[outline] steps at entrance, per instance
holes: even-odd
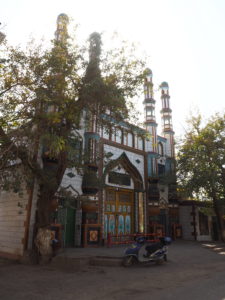
[[[80,269],[89,265],[94,266],[105,266],[112,267],[121,266],[122,264],[122,258],[118,257],[99,256],[95,256],[83,257],[85,256],[77,257],[71,257],[63,255],[58,255],[52,259],[51,264],[54,267],[67,270],[67,269],[72,270],[76,270]]]

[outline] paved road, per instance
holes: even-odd
[[[192,242],[175,242],[170,246],[169,259],[167,263],[160,265],[136,266],[128,269],[121,267],[96,267],[87,266],[77,270],[66,269],[60,270],[56,269],[51,266],[29,266],[14,264],[0,264],[0,300],[6,300],[73,300],[108,300],[135,299],[140,300],[144,299],[163,300],[171,299],[178,300],[221,300],[225,299],[225,256],[222,251],[214,251],[203,248],[201,244]]]

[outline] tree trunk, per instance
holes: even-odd
[[[44,168],[45,178],[40,185],[38,201],[37,206],[37,212],[36,229],[35,244],[37,248],[39,260],[40,263],[45,263],[50,261],[52,257],[53,253],[52,244],[53,238],[53,233],[51,230],[51,214],[52,210],[51,208],[51,204],[60,185],[66,168],[66,159],[67,155],[64,151],[54,166],[49,166],[44,160]]]
[[[52,234],[51,230],[47,227],[42,227],[44,228],[39,227],[38,230],[37,234],[35,238],[35,244],[37,248],[39,256],[39,258],[38,260],[40,264],[44,264],[50,262],[53,253],[52,246]]]
[[[38,258],[39,263],[46,263],[50,261],[53,253],[52,246],[53,235],[50,227],[51,223],[51,208],[50,210],[52,200],[56,191],[55,192],[46,190],[43,186],[40,190],[40,194],[38,200],[37,206],[38,212],[37,217],[36,228],[35,245],[37,249],[39,260]]]

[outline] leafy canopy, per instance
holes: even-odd
[[[128,53],[125,48],[112,49],[102,54],[101,47],[101,36],[95,33],[90,36],[89,43],[89,48],[75,46],[67,36],[60,40],[53,39],[51,49],[44,49],[41,45],[36,47],[33,41],[29,44],[25,50],[18,47],[13,47],[6,44],[1,45],[1,54],[4,60],[0,68],[0,158],[0,187],[8,189],[19,185],[20,179],[15,167],[20,164],[25,178],[28,184],[31,178],[36,178],[39,184],[49,190],[52,183],[52,195],[56,191],[61,181],[66,168],[76,166],[80,164],[75,153],[78,149],[74,146],[81,138],[79,133],[82,114],[87,107],[94,112],[101,123],[101,114],[108,111],[114,114],[114,118],[122,118],[127,117],[128,113],[126,100],[136,94],[137,88],[141,84],[144,66],[144,62],[136,58],[133,49]],[[46,157],[56,161],[56,166],[46,173]],[[89,53],[89,59],[85,61],[86,53]]]
[[[179,150],[177,158],[178,180],[189,196],[196,196],[200,198],[204,196],[211,200],[213,199],[220,203],[224,203],[225,191],[225,114],[215,114],[211,119],[207,121],[205,125],[202,124],[202,119],[200,115],[193,117],[189,120],[189,128],[179,146]]]

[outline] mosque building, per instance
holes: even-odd
[[[62,247],[97,246],[105,244],[110,236],[122,235],[127,236],[138,233],[168,234],[174,237],[181,237],[181,227],[179,223],[179,204],[176,191],[174,135],[172,120],[172,110],[170,104],[169,86],[167,82],[162,82],[159,87],[160,93],[160,99],[156,101],[154,93],[153,74],[151,70],[147,68],[143,85],[143,106],[145,122],[144,128],[139,127],[124,120],[119,123],[112,119],[109,128],[97,125],[95,116],[85,109],[82,115],[79,146],[80,152],[86,155],[85,168],[81,171],[75,168],[66,170],[60,187],[71,194],[76,200],[73,206],[65,205],[67,199],[59,198],[53,212],[52,223],[52,228],[58,228],[58,236]],[[17,219],[7,219],[7,224],[3,226],[0,218],[0,232],[4,233],[0,245],[0,253],[8,253],[15,256],[22,256],[24,251],[32,247],[33,235],[33,230],[35,222],[37,196],[38,191],[36,186],[30,194],[20,199],[13,195],[3,191],[0,195],[0,211],[4,215],[16,215]],[[57,20],[57,29],[55,35],[56,40],[62,41],[66,38],[68,18],[65,14],[60,14]],[[161,130],[159,129],[156,118],[155,108],[161,106]],[[6,200],[12,204],[4,206]]]
[[[144,86],[145,129],[138,127],[126,122],[112,123],[110,130],[96,129],[94,125],[83,129],[83,138],[84,151],[91,153],[89,166],[103,182],[102,188],[98,189],[92,176],[92,172],[82,175],[76,174],[75,178],[70,178],[70,171],[66,172],[69,176],[65,174],[62,182],[62,186],[69,189],[73,193],[82,197],[74,219],[78,218],[81,222],[76,224],[74,230],[75,244],[79,245],[83,237],[83,243],[95,244],[99,242],[97,237],[106,240],[108,233],[115,235],[120,234],[143,233],[154,233],[158,230],[163,234],[171,234],[173,225],[179,223],[178,201],[176,197],[174,143],[174,132],[172,126],[172,112],[170,105],[169,85],[165,82],[160,85],[162,109],[161,108],[162,130],[161,136],[157,134],[157,124],[155,118],[155,101],[153,93],[152,70],[147,70]],[[95,237],[95,241],[90,242],[90,232]],[[71,208],[63,208],[63,210],[71,210]],[[95,161],[98,156],[98,163]]]
[[[158,135],[158,126],[156,122],[155,111],[156,100],[154,99],[153,84],[153,72],[148,68],[145,73],[143,106],[145,119],[145,129],[123,121],[116,123],[113,119],[108,129],[103,126],[97,126],[96,118],[86,109],[83,114],[82,127],[80,134],[82,151],[89,158],[85,163],[86,168],[82,175],[77,172],[75,176],[71,176],[71,170],[66,171],[62,183],[62,187],[69,191],[78,199],[76,209],[59,206],[57,212],[56,223],[63,224],[64,232],[63,238],[65,246],[96,245],[107,241],[109,235],[127,235],[137,233],[147,233],[172,234],[174,225],[179,223],[179,213],[176,192],[174,140],[174,133],[172,123],[172,112],[170,105],[169,84],[163,81],[160,86],[161,98],[161,118],[162,126],[160,135]],[[65,16],[61,15],[58,20],[58,29],[56,33],[56,38],[61,38],[62,26],[67,20]],[[95,39],[89,49],[93,49],[97,42]],[[99,188],[97,182],[101,178],[101,188]],[[90,52],[90,61],[92,56]]]

